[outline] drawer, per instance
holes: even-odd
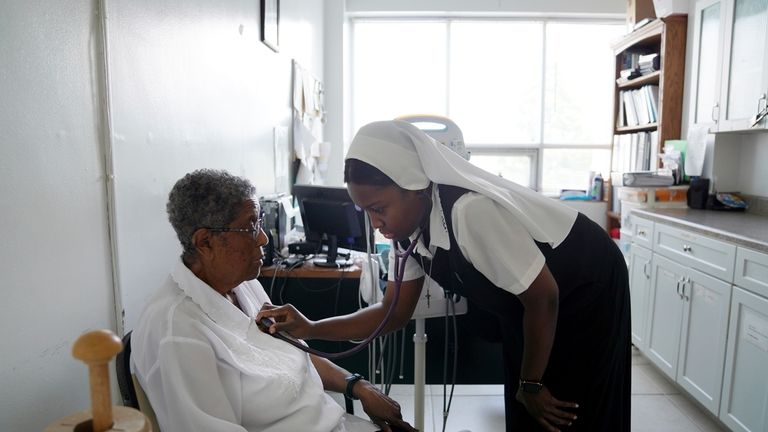
[[[632,241],[637,244],[652,250],[653,242],[654,222],[650,220],[640,217],[634,214],[631,215],[632,221]]]
[[[641,207],[638,203],[626,202],[621,202],[620,227],[621,232],[624,237],[631,241],[634,234],[635,233],[634,224],[638,217],[631,211],[635,208]]]
[[[692,232],[657,223],[654,227],[654,252],[658,253],[678,262],[728,282],[733,281],[736,246],[732,244],[717,240]]]
[[[768,254],[758,252],[740,247],[737,248],[735,271],[734,276],[734,284],[747,289],[757,294],[768,297]]]

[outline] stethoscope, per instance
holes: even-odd
[[[394,313],[398,302],[400,290],[404,275],[406,259],[412,254],[423,231],[419,231],[418,235],[414,239],[405,251],[401,252],[397,250],[397,244],[393,241],[393,247],[395,251],[395,261],[394,266],[395,274],[394,297],[385,316],[374,332],[356,346],[348,350],[336,353],[328,353],[320,351],[303,344],[298,340],[280,331],[271,335],[286,342],[305,352],[332,360],[347,357],[355,354],[365,348],[377,337],[381,334]],[[261,324],[268,328],[275,322],[271,319],[266,317],[261,319]]]

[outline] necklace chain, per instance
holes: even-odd
[[[429,263],[429,269],[427,273],[428,278],[425,284],[427,293],[426,292],[427,305],[428,309],[430,306],[431,294],[430,290],[432,277],[431,279],[431,277],[433,265],[433,262],[430,258]],[[424,268],[424,257],[420,254],[420,259],[422,267],[423,270]]]

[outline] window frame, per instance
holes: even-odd
[[[354,87],[355,78],[354,61],[355,26],[361,23],[374,22],[406,22],[411,21],[444,23],[446,35],[445,55],[446,87],[445,110],[446,116],[450,118],[451,84],[450,56],[451,26],[453,22],[504,21],[541,22],[542,46],[541,106],[539,130],[539,143],[535,145],[519,143],[490,144],[465,142],[466,148],[472,154],[488,156],[496,155],[501,156],[530,155],[532,160],[531,169],[531,184],[535,190],[541,191],[543,184],[543,151],[560,149],[571,150],[605,150],[612,151],[613,146],[612,133],[605,144],[555,144],[544,142],[546,99],[545,95],[548,76],[546,72],[547,60],[547,25],[552,23],[561,24],[571,23],[601,25],[625,25],[624,19],[618,16],[594,15],[575,16],[559,14],[542,15],[534,14],[493,14],[489,13],[467,14],[451,14],[437,15],[429,13],[424,14],[378,13],[364,12],[366,13],[348,13],[349,27],[349,54],[350,92]],[[353,137],[355,126],[355,109],[352,102],[354,98],[349,96],[350,103],[348,131]],[[605,127],[610,131],[610,123]],[[614,104],[613,99],[609,103]]]

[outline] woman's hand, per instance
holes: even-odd
[[[371,420],[373,422],[380,427],[383,432],[392,432],[397,431],[416,432],[418,431],[402,419],[401,409],[398,403],[384,394],[376,387],[368,381],[360,380],[353,387],[353,395],[361,401],[364,410]]]
[[[570,426],[573,420],[576,420],[577,416],[572,412],[564,411],[563,408],[579,408],[577,403],[560,401],[554,398],[546,387],[542,387],[538,393],[532,393],[524,392],[519,388],[516,396],[516,400],[524,405],[529,414],[548,431],[552,432],[556,432],[560,431],[559,427],[565,427]]]
[[[315,322],[309,320],[294,307],[290,304],[286,304],[278,307],[269,303],[265,303],[255,318],[256,322],[267,332],[271,334],[283,331],[298,339],[311,339],[311,332]],[[275,322],[265,329],[262,325],[262,318],[272,318]]]

